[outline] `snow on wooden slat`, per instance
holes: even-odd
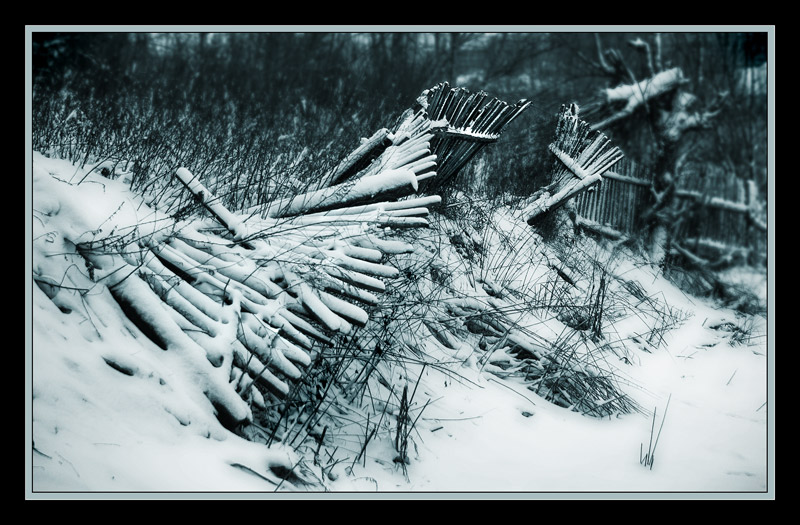
[[[377,175],[361,178],[351,183],[347,183],[280,200],[270,204],[262,212],[264,216],[273,218],[297,215],[360,203],[374,199],[377,195],[389,193],[396,193],[402,196],[416,192],[418,185],[415,174],[409,170],[388,170]]]
[[[268,363],[282,373],[291,378],[296,379],[302,377],[302,373],[273,343],[277,336],[276,332],[266,338],[258,333],[260,325],[252,315],[246,314],[241,315],[242,322],[239,325],[239,341],[244,345],[262,361]]]
[[[231,343],[233,354],[234,365],[240,369],[246,371],[248,375],[252,378],[253,383],[261,384],[278,395],[286,395],[289,391],[289,386],[282,380],[269,371],[268,367],[243,344],[238,339]],[[242,385],[242,391],[244,391],[251,385]]]
[[[224,228],[217,233],[230,233],[234,242],[187,227],[187,235],[152,247],[161,260],[180,273],[177,291],[189,296],[212,311],[220,299],[228,298],[241,307],[242,325],[239,329],[236,362],[250,375],[280,393],[287,393],[287,385],[267,371],[257,371],[244,364],[254,359],[296,380],[303,374],[291,361],[306,366],[311,361],[303,349],[312,347],[309,336],[326,343],[332,342],[327,332],[350,333],[353,324],[364,325],[368,319],[367,313],[349,300],[375,305],[378,298],[367,290],[382,291],[386,288],[381,278],[397,277],[397,269],[379,263],[385,253],[408,253],[414,249],[406,243],[377,237],[378,227],[426,227],[427,205],[441,202],[438,196],[391,201],[418,190],[414,171],[436,166],[429,147],[431,121],[418,115],[405,128],[418,136],[410,134],[395,136],[382,130],[364,143],[359,151],[347,158],[329,177],[348,177],[355,166],[368,160],[373,167],[402,165],[407,168],[385,170],[373,175],[282,200],[245,215],[232,214],[184,167],[175,174]],[[214,329],[218,323],[191,306],[192,302],[176,294],[172,302],[197,322],[181,321],[180,327],[197,326]],[[393,139],[404,146],[375,162],[370,157],[378,146],[392,146]],[[163,289],[164,277],[152,280]],[[169,270],[161,263],[159,270]]]
[[[374,133],[370,138],[365,140],[358,148],[351,153],[331,172],[320,178],[320,187],[325,187],[339,183],[358,171],[385,150],[391,143],[389,129],[383,128]]]

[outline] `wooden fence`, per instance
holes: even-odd
[[[582,217],[617,230],[625,234],[632,234],[636,231],[638,214],[643,204],[647,202],[651,180],[651,175],[629,160],[625,158],[615,165],[613,169],[604,173],[602,182],[589,191],[579,194],[576,198],[578,214]]]
[[[765,214],[758,204],[757,188],[754,183],[735,178],[720,168],[706,170],[702,172],[686,172],[679,181],[676,195],[679,207],[687,203],[675,238],[687,248],[694,249],[728,251],[739,248],[757,254],[767,254],[767,242]],[[625,158],[603,175],[603,182],[591,191],[581,193],[575,200],[578,214],[583,218],[629,235],[635,233],[638,226],[638,214],[649,204],[652,173]]]

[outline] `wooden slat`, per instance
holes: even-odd
[[[632,177],[628,175],[624,175],[615,171],[608,170],[603,176],[607,178],[619,181],[624,183],[648,187],[652,184],[648,181]]]
[[[696,224],[684,224],[679,235],[715,240],[721,244],[755,248],[763,252],[766,247],[762,238],[764,229],[759,217],[753,215],[757,205],[757,198],[752,190],[743,181],[731,177],[720,169],[713,169],[703,173],[692,173],[681,181],[681,185],[676,191],[676,197],[683,200],[691,199],[704,208]],[[601,225],[605,225],[627,234],[634,233],[638,211],[649,197],[652,175],[639,165],[625,158],[603,175],[604,182],[594,191],[581,196],[576,202],[577,213],[583,218]]]

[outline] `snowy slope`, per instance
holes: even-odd
[[[89,498],[101,493],[269,492],[291,490],[317,495],[400,492],[411,497],[424,493],[472,492],[537,494],[601,492],[624,493],[735,493],[742,497],[757,497],[774,488],[774,469],[770,468],[769,453],[774,454],[774,438],[768,431],[773,408],[768,403],[770,362],[764,318],[745,317],[684,294],[646,267],[629,265],[624,274],[684,316],[684,321],[665,331],[663,343],[625,349],[628,362],[610,357],[606,362],[623,381],[625,393],[649,412],[594,419],[547,402],[520,382],[491,374],[467,347],[447,355],[448,367],[408,365],[398,371],[415,390],[409,414],[418,418],[410,437],[409,463],[404,467],[394,461],[393,426],[381,426],[362,455],[363,436],[341,430],[321,451],[321,465],[313,465],[314,450],[281,446],[266,447],[231,434],[213,416],[213,408],[179,361],[146,338],[123,314],[106,290],[99,288],[82,300],[77,293],[73,309],[60,310],[37,285],[32,285],[31,364],[27,377],[31,385],[29,442],[26,489],[39,497],[65,493]],[[40,191],[34,195],[34,244],[33,263],[37,271],[54,279],[75,263],[62,239],[98,229],[115,210],[101,208],[100,181],[89,177],[73,195],[48,191],[51,176],[64,180],[84,177],[72,165],[37,156],[34,169]],[[614,325],[622,341],[638,329],[640,319],[628,315]],[[641,455],[651,449],[651,431],[659,435],[652,468],[640,464]],[[282,482],[282,473],[294,469],[311,484]],[[507,274],[508,283],[521,286],[537,272]]]

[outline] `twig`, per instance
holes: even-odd
[[[519,392],[515,390],[509,386],[493,378],[488,378],[491,380],[508,389],[527,400],[528,401],[533,405],[536,406],[536,403],[535,403],[531,400]],[[471,418],[463,418],[466,419],[473,419]],[[438,417],[437,420],[439,420]],[[479,417],[481,416],[476,416]]]
[[[653,433],[657,408],[654,410],[653,419],[653,424],[651,428],[650,443],[648,452],[643,458],[641,455],[642,451],[642,447],[640,444],[640,463],[646,466],[649,466],[649,469],[652,470],[655,452],[657,445],[664,423],[671,398],[671,394],[670,394],[665,410],[659,430],[654,443],[653,442]]]

